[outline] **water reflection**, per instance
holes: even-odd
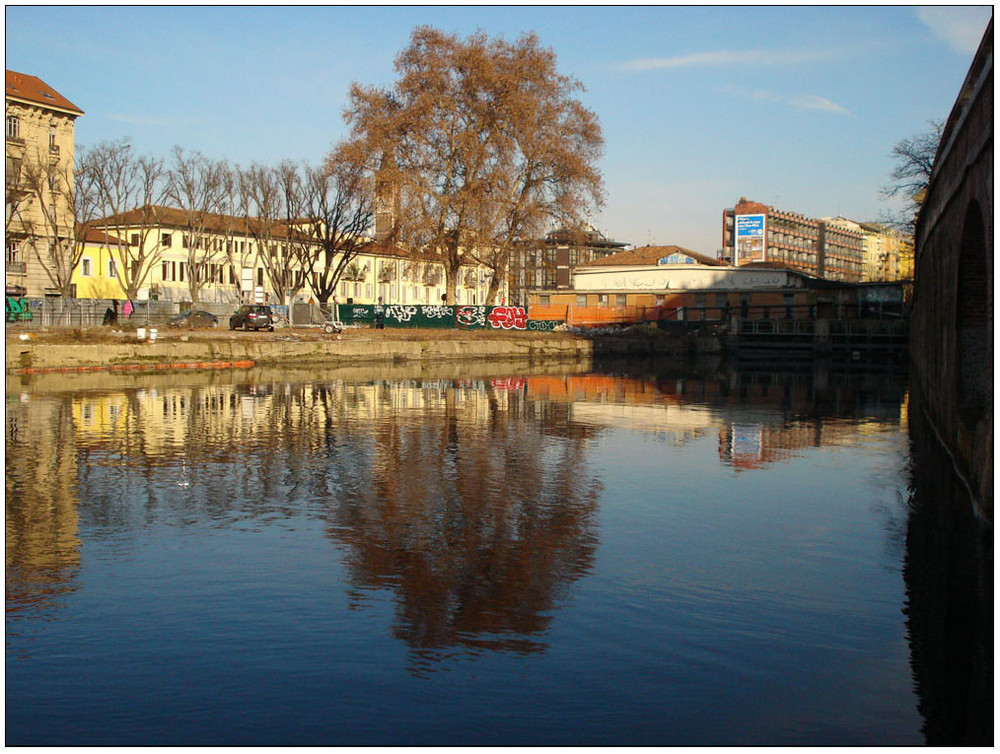
[[[60,596],[75,588],[75,579],[80,563],[80,542],[78,536],[78,495],[76,483],[79,448],[71,401],[34,401],[7,393],[6,422],[5,529],[6,603],[8,614],[16,614],[25,609],[52,610],[58,605]]]
[[[370,613],[386,595],[392,604],[391,635],[408,650],[410,674],[425,678],[453,655],[533,657],[550,650],[561,611],[598,567],[602,491],[606,487],[592,450],[603,438],[636,432],[665,452],[707,441],[713,464],[753,480],[817,448],[834,449],[910,425],[905,376],[891,373],[737,371],[718,366],[693,371],[685,365],[630,362],[601,372],[527,369],[508,375],[460,374],[464,367],[374,375],[361,372],[267,371],[158,376],[7,379],[7,625],[59,616],[87,564],[82,543],[112,543],[122,554],[154,529],[248,531],[316,525],[323,545],[346,576],[337,583],[355,613]],[[913,466],[909,519],[887,509],[883,521],[890,546],[905,547],[905,570],[912,666],[929,744],[979,741],[983,732],[968,733],[958,721],[982,708],[991,610],[992,583],[983,576],[993,546],[962,518],[941,513],[941,475],[922,459]],[[948,562],[969,538],[977,542],[971,562]]]
[[[904,572],[907,588],[906,614],[911,648],[911,663],[928,745],[993,745],[993,524],[976,516],[966,487],[953,471],[919,406],[923,398],[917,395],[910,425],[912,469]]]

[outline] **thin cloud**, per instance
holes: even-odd
[[[617,67],[621,70],[638,71],[706,66],[747,65],[793,65],[825,59],[829,57],[829,53],[809,50],[723,50],[660,58],[637,59],[620,63]]]
[[[937,36],[959,53],[964,54],[973,54],[978,47],[992,13],[991,6],[956,7],[937,6],[917,8],[917,17]]]
[[[850,114],[850,111],[838,104],[826,98],[816,95],[805,95],[800,97],[790,98],[789,103],[793,106],[802,109],[818,110],[843,114]]]
[[[850,110],[827,98],[817,95],[805,95],[789,96],[765,90],[758,90],[748,91],[729,86],[725,91],[732,96],[751,99],[760,102],[783,105],[799,109],[810,110],[816,110],[838,114],[847,115],[851,114]]]

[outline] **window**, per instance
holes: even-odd
[[[546,306],[550,305],[550,295],[543,295],[545,294],[539,296],[539,305]]]
[[[623,307],[626,305],[626,294],[616,294],[616,306]]]
[[[162,233],[161,236],[161,245],[165,247],[171,247],[172,243],[172,237],[170,233]]]
[[[6,119],[6,138],[11,139],[20,139],[21,135],[20,120],[18,116],[14,115],[8,115]]]
[[[81,274],[85,277],[91,277],[93,273],[92,264],[92,259],[85,257],[81,261]]]
[[[140,239],[139,234],[133,233],[130,238],[130,245],[138,247],[140,244]]]
[[[6,246],[6,262],[9,264],[17,264],[20,260],[20,250],[17,242],[8,242]]]
[[[56,142],[56,125],[51,123],[49,134],[49,147],[50,153],[58,154],[59,148]]]
[[[166,261],[162,261],[162,266],[161,279],[164,281],[168,281],[169,277],[168,275],[170,262]]]
[[[107,275],[110,278],[114,279],[118,277],[116,260],[112,258],[108,260]]]
[[[587,306],[587,294],[576,294],[576,306]]]
[[[5,178],[8,188],[17,188],[20,184],[20,173],[22,161],[10,155],[6,155],[6,174]]]

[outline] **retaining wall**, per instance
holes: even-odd
[[[247,338],[194,341],[167,340],[71,345],[8,341],[5,360],[7,370],[137,365],[159,368],[167,364],[251,361],[260,366],[281,366],[321,364],[389,363],[428,360],[475,360],[502,361],[514,359],[540,360],[578,360],[592,357],[593,345],[589,340],[558,336],[524,339],[390,340],[260,340]]]

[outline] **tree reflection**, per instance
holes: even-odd
[[[391,588],[396,595],[397,614],[394,634],[417,651],[453,647],[531,652],[546,648],[540,637],[550,625],[551,613],[572,583],[591,570],[597,542],[596,516],[599,483],[586,471],[586,437],[560,438],[546,431],[551,428],[522,394],[487,392],[485,402],[464,400],[459,389],[451,387],[417,413],[392,412],[381,418],[374,428],[374,452],[370,473],[359,468],[335,509],[330,535],[349,546],[349,577],[358,590]]]

